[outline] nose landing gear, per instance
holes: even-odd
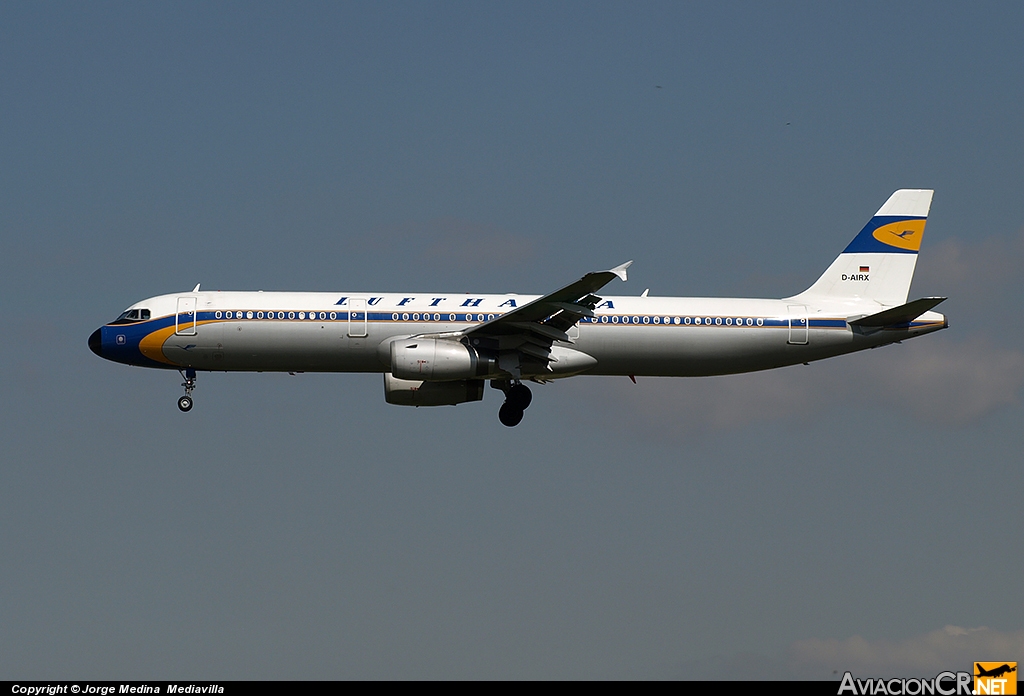
[[[181,385],[185,390],[185,394],[178,399],[178,407],[180,411],[187,412],[191,410],[194,403],[191,395],[196,386],[196,371],[192,368],[188,368],[184,371],[178,370],[185,381]]]
[[[512,383],[506,381],[491,383],[497,388],[503,391],[505,395],[505,401],[499,410],[498,416],[501,423],[508,427],[514,427],[522,421],[525,409],[529,407],[532,400],[532,393],[528,387],[517,381]]]

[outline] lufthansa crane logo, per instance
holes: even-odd
[[[872,232],[873,238],[885,245],[912,252],[917,252],[920,247],[926,220],[922,219],[899,220],[881,225]]]

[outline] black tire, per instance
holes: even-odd
[[[193,406],[193,399],[189,396],[185,395],[178,398],[178,406],[179,410],[183,412],[187,412],[191,410]]]
[[[517,425],[522,421],[524,415],[524,411],[507,402],[500,407],[498,415],[500,422],[507,427],[513,427]]]
[[[516,384],[509,389],[506,396],[506,401],[522,411],[529,407],[532,401],[532,392],[526,385],[520,384]]]

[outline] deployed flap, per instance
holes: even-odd
[[[579,280],[551,293],[493,319],[468,329],[465,333],[479,350],[489,351],[497,354],[499,368],[519,379],[523,373],[566,376],[587,370],[597,361],[585,354],[567,349],[553,349],[554,342],[570,342],[567,331],[584,317],[594,317],[594,311],[601,298],[594,294],[615,278],[626,279],[626,270],[632,261],[606,271],[589,273]]]
[[[850,326],[873,327],[883,327],[909,323],[944,301],[945,297],[930,297],[916,300],[890,309],[849,322]]]
[[[626,270],[632,261],[607,271],[589,273],[582,278],[558,290],[468,330],[465,335],[502,335],[522,333],[529,330],[523,323],[542,324],[563,332],[584,316],[590,316],[600,298],[592,295],[616,277],[626,280]],[[542,328],[533,331],[560,340],[566,340]],[[567,321],[545,321],[564,314]]]

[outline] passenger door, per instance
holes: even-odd
[[[196,311],[197,301],[195,296],[189,297],[179,297],[177,300],[177,308],[175,330],[176,335],[192,336],[196,335]]]
[[[788,305],[789,323],[789,336],[788,343],[796,345],[806,345],[808,342],[808,330],[809,320],[806,306],[802,305]]]

